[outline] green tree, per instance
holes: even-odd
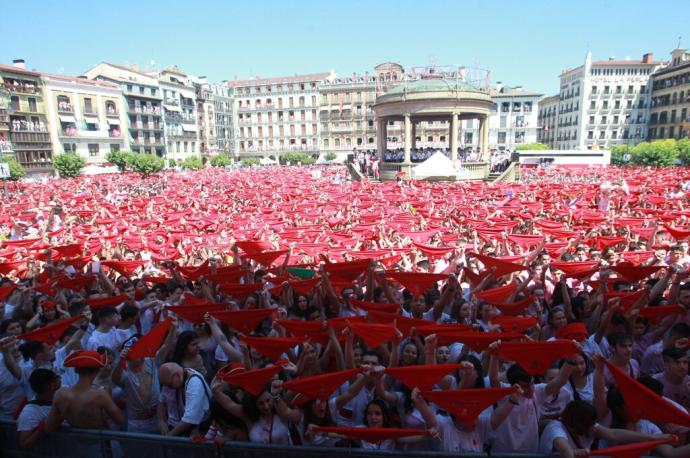
[[[685,138],[677,141],[678,156],[684,165],[690,165],[690,139]]]
[[[132,154],[129,165],[132,170],[139,173],[143,176],[146,177],[163,169],[165,165],[164,160],[156,155],[143,153],[145,154]]]
[[[67,177],[71,178],[79,176],[86,163],[85,159],[75,153],[63,153],[54,157],[53,162],[54,167],[58,172],[61,177]]]
[[[196,156],[190,156],[185,159],[181,164],[182,168],[194,170],[198,170],[204,168],[204,165],[200,157]]]
[[[131,162],[133,153],[125,151],[112,151],[107,154],[106,159],[109,162],[115,164],[118,168],[120,172],[124,172]]]
[[[316,161],[314,158],[303,152],[297,151],[292,152],[287,152],[281,155],[280,160],[281,163],[285,164],[289,162],[295,165],[300,162],[303,165],[313,165]]]
[[[210,162],[212,167],[225,167],[231,164],[230,158],[225,154],[220,154],[213,157]]]
[[[624,160],[625,154],[631,154],[632,149],[629,145],[625,144],[626,145],[615,145],[610,148],[611,158],[611,164],[618,166],[623,166],[630,164]]]
[[[333,152],[329,152],[324,155],[324,159],[327,161],[332,161],[336,159],[337,159],[337,154]]]
[[[1,160],[9,165],[10,178],[9,176],[8,180],[13,181],[18,181],[26,175],[26,172],[22,165],[13,157],[8,157]]]
[[[253,165],[259,165],[260,163],[260,159],[256,158],[246,158],[241,160],[241,165],[245,167],[249,167]]]
[[[525,144],[522,144],[517,146],[515,149],[519,151],[524,150],[546,150],[550,149],[548,145],[541,143],[529,143]]]
[[[637,145],[631,150],[632,162],[637,165],[662,167],[663,166],[673,166],[678,156],[678,150],[676,141],[672,139],[666,140],[659,140],[651,142],[642,142]]]

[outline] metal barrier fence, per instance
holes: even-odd
[[[356,448],[337,448],[265,445],[246,442],[228,442],[220,447],[204,443],[200,444],[192,442],[189,438],[168,437],[156,435],[94,430],[66,429],[47,435],[43,442],[30,450],[20,448],[15,423],[1,422],[0,427],[0,457],[7,458],[222,458],[226,457],[239,458],[317,458],[332,457],[369,458],[460,458],[480,457],[511,458],[547,458],[547,455],[514,453],[504,454],[424,452],[414,451],[375,451]]]

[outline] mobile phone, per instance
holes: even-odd
[[[99,273],[101,269],[101,265],[100,261],[93,261],[92,264],[92,273]]]

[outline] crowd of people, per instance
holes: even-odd
[[[522,183],[353,182],[342,167],[326,168],[314,175],[308,167],[284,167],[279,175],[270,169],[206,170],[148,177],[123,174],[11,185],[11,198],[0,208],[0,352],[0,420],[16,421],[21,447],[41,447],[49,433],[68,427],[100,429],[189,437],[201,442],[249,441],[264,444],[351,447],[385,450],[557,454],[566,457],[639,451],[667,457],[690,457],[690,379],[688,372],[690,260],[686,169],[524,169]]]

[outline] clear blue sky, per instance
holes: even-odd
[[[684,46],[690,48],[689,0],[632,0],[562,1],[434,0],[262,1],[206,0],[168,1],[138,0],[95,1],[5,0],[2,8],[0,62],[9,64],[13,58],[26,58],[28,67],[46,72],[78,75],[99,61],[138,65],[143,68],[177,65],[189,74],[206,75],[213,81],[259,75],[263,77],[334,70],[342,75],[370,70],[379,62],[396,61],[407,67],[435,64],[479,66],[491,70],[491,79],[549,94],[558,92],[558,75],[563,68],[580,65],[589,49],[597,60],[612,56],[638,58],[647,51],[666,59],[682,34]]]

